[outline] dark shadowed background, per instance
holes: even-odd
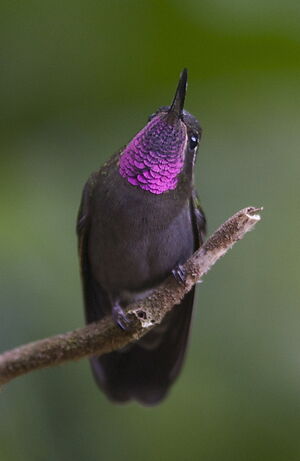
[[[130,460],[295,461],[300,460],[300,320],[299,297],[299,200],[300,6],[297,0],[248,0],[122,1],[1,1],[0,10],[0,156],[1,225],[0,230],[0,350],[84,325],[76,249],[75,220],[83,184],[90,173],[142,128],[150,114],[159,106],[170,103],[181,68],[189,68],[189,84],[186,108],[201,120],[204,132],[197,163],[197,184],[208,219],[209,233],[235,211],[249,205],[264,206],[263,221],[214,268],[199,288],[191,341],[184,370],[165,402],[154,408],[143,408],[134,403],[121,407],[109,403],[95,386],[86,360],[31,374],[13,382],[0,393],[0,461]]]

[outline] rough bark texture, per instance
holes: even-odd
[[[0,386],[16,377],[38,369],[58,365],[65,362],[95,355],[101,355],[123,347],[129,343],[138,339],[156,325],[160,323],[164,317],[183,297],[208,271],[215,263],[221,257],[239,240],[243,237],[245,233],[251,230],[260,219],[259,212],[262,208],[247,207],[228,219],[203,245],[184,265],[186,276],[185,284],[178,283],[172,275],[156,290],[146,298],[129,306],[126,312],[132,321],[130,330],[124,331],[114,324],[110,316],[100,321],[74,331],[33,342],[0,354]]]

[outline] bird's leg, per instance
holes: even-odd
[[[130,326],[130,321],[124,311],[119,302],[115,302],[112,307],[112,316],[114,321],[121,329],[127,331]]]
[[[172,274],[177,282],[182,285],[185,286],[186,282],[187,274],[183,266],[179,264],[178,263],[172,271]]]

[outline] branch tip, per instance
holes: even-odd
[[[253,220],[256,222],[260,221],[261,219],[261,217],[259,213],[263,211],[263,207],[256,208],[254,207],[248,207],[245,213],[247,217],[251,220]]]

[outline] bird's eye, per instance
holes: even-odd
[[[190,138],[189,142],[190,146],[190,150],[191,148],[192,150],[196,148],[198,144],[198,136],[196,135],[192,135]]]

